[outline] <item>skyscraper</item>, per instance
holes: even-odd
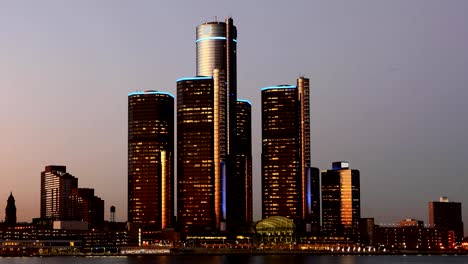
[[[197,76],[213,76],[215,69],[224,73],[225,91],[225,100],[218,103],[220,108],[224,108],[226,112],[224,117],[226,136],[225,146],[226,154],[224,165],[226,168],[226,180],[225,185],[227,194],[226,207],[226,219],[228,226],[238,221],[237,216],[232,213],[237,206],[235,199],[231,201],[232,195],[239,191],[235,189],[236,161],[236,144],[234,144],[236,137],[236,115],[237,93],[237,30],[233,23],[233,19],[228,17],[224,22],[214,21],[205,23],[197,27],[196,34],[196,48]]]
[[[224,103],[225,99],[224,73],[216,69],[214,76],[184,78],[177,80],[177,144],[178,202],[177,206],[178,223],[182,230],[186,232],[222,229],[221,225],[226,219],[226,143],[227,137],[225,116],[226,112]]]
[[[324,235],[330,237],[346,237],[352,241],[357,242],[359,238],[360,204],[360,175],[358,170],[350,170],[348,162],[339,161],[341,162],[333,162],[331,170],[322,171],[321,175],[322,205],[322,230]]]
[[[173,170],[174,148],[174,97],[167,93],[149,90],[144,92],[136,92],[128,94],[128,195],[128,221],[135,224],[140,224],[149,228],[160,229],[172,226],[174,207],[174,181]]]
[[[237,217],[230,213],[237,205],[230,194],[237,192],[234,182],[236,174],[236,115],[237,93],[236,61],[237,31],[231,18],[227,18],[225,22],[217,21],[205,23],[197,27],[196,31],[197,77],[177,79],[177,108],[178,158],[178,218],[180,225],[185,231],[196,230],[224,230],[226,223],[235,222]],[[197,193],[202,189],[206,193],[202,195]],[[210,139],[200,135],[211,135]]]
[[[310,167],[310,133],[309,100],[309,79],[301,77],[297,82],[297,86],[283,85],[266,87],[262,89],[262,189],[262,217],[277,216],[284,216],[294,220],[299,223],[303,223],[317,225],[319,214],[319,190],[317,169]]]
[[[16,210],[15,200],[11,192],[9,198],[8,196],[7,205],[5,211],[5,224],[9,226],[13,226],[16,225],[17,221]]]
[[[51,165],[45,167],[45,170],[41,174],[41,218],[49,218],[55,220],[71,220],[68,214],[69,210],[69,197],[73,189],[77,188],[78,184],[78,179],[66,172],[66,166],[61,166]]]
[[[246,100],[237,100],[237,121],[236,132],[237,134],[235,144],[237,146],[236,153],[236,171],[232,182],[234,192],[231,193],[233,204],[238,205],[232,208],[234,209],[231,213],[233,219],[232,224],[236,227],[244,226],[248,223],[252,222],[253,215],[252,206],[252,144],[251,103]]]
[[[429,222],[431,227],[440,228],[446,228],[450,230],[455,232],[455,242],[460,244],[464,237],[464,233],[462,217],[462,206],[460,202],[450,202],[447,197],[441,197],[439,201],[435,201],[429,202]]]

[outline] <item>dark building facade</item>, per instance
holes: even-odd
[[[174,97],[167,93],[149,90],[144,92],[137,92],[128,94],[128,134],[128,222],[159,230],[173,225],[174,205],[174,178],[173,171],[174,149]]]
[[[253,218],[252,183],[252,143],[251,106],[251,102],[244,100],[237,100],[237,123],[236,132],[237,134],[235,144],[237,148],[236,151],[236,172],[232,181],[233,187],[236,191],[231,193],[233,203],[238,206],[233,207],[231,214],[238,217],[234,218],[233,224],[240,227],[252,222]]]
[[[69,197],[74,189],[78,188],[78,179],[70,174],[66,172],[66,166],[61,166],[51,165],[45,167],[45,170],[41,174],[41,218],[47,218],[55,220],[70,220],[69,211]]]
[[[86,221],[91,229],[97,229],[101,230],[104,225],[104,201],[100,198],[94,195],[94,189],[88,188],[75,188],[69,197],[69,214],[72,219],[80,221]]]
[[[262,89],[262,201],[263,205],[262,212],[262,218],[273,216],[283,216],[300,223],[312,224],[317,231],[320,221],[320,213],[319,180],[318,169],[310,167],[310,133],[309,100],[309,80],[302,77],[298,79],[297,86],[285,85],[266,87]]]
[[[349,163],[345,162],[334,162],[332,170],[322,171],[321,176],[322,206],[322,230],[324,236],[333,237],[344,237],[353,241],[357,242],[359,238],[360,206],[360,174],[358,170],[353,170],[349,168]]]
[[[455,232],[455,239],[456,243],[460,244],[464,237],[464,231],[462,217],[462,207],[461,203],[457,202],[451,202],[445,197],[441,197],[439,201],[435,201],[429,202],[429,223],[431,227],[438,228],[446,228]]]
[[[224,77],[223,73],[216,70],[214,76],[184,78],[177,80],[177,169],[178,193],[177,214],[179,227],[185,232],[191,232],[221,229],[222,224],[226,218],[226,159],[227,153],[226,144],[227,138],[226,123],[224,118],[226,109],[222,102],[226,100],[225,94]]]
[[[13,226],[16,225],[17,221],[16,209],[15,200],[11,192],[9,198],[8,196],[7,205],[5,211],[5,225],[9,226]]]

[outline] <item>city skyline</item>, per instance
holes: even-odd
[[[234,5],[197,11],[186,17],[178,15],[172,18],[179,21],[167,38],[153,38],[150,33],[161,36],[169,30],[167,26],[157,25],[170,17],[159,18],[144,8],[153,7],[150,3],[116,6],[114,14],[105,8],[92,10],[86,3],[70,8],[56,3],[51,16],[41,7],[11,7],[10,15],[0,16],[7,28],[5,42],[0,45],[0,53],[5,59],[0,68],[4,75],[1,79],[0,119],[4,133],[0,154],[2,187],[0,192],[6,199],[11,190],[15,195],[19,221],[27,221],[39,215],[39,171],[48,164],[66,165],[86,186],[92,186],[106,202],[106,215],[111,204],[117,206],[117,220],[126,220],[126,112],[127,94],[135,91],[152,89],[175,94],[175,79],[193,74],[195,27],[217,15],[221,21],[232,10],[239,31],[238,44],[238,97],[252,101],[254,221],[259,219],[260,169],[259,131],[260,121],[260,88],[285,83],[302,74],[310,78],[312,166],[325,171],[333,160],[348,160],[361,171],[362,217],[376,217],[377,222],[389,222],[411,217],[428,221],[426,203],[444,195],[465,205],[468,201],[463,189],[468,180],[462,175],[466,170],[467,144],[462,135],[466,128],[466,83],[467,57],[466,20],[459,2],[438,6],[437,2],[381,3],[384,7],[364,1],[360,5],[342,4],[352,9],[345,12],[343,6],[316,2],[300,9],[276,4],[270,14],[243,11]],[[285,22],[257,19],[281,13],[279,9],[300,12],[310,11],[312,19],[296,18]],[[85,13],[97,24],[94,28],[80,20]],[[361,14],[347,20],[352,20],[352,26],[338,16]],[[314,8],[332,16],[329,20],[315,12]],[[163,48],[174,60],[164,59]],[[379,21],[379,29],[370,25],[374,20]],[[172,15],[178,8],[168,6]],[[24,187],[25,180],[32,183]],[[134,37],[135,41],[123,41]],[[118,21],[115,27],[112,18]]]

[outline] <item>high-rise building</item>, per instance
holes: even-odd
[[[226,137],[225,144],[226,154],[224,165],[226,169],[225,185],[227,194],[226,207],[226,219],[228,227],[239,221],[239,216],[233,213],[237,207],[236,201],[231,194],[239,192],[235,187],[236,163],[236,144],[234,143],[236,139],[236,118],[237,90],[237,30],[233,23],[233,19],[228,17],[224,22],[214,21],[205,23],[198,26],[196,30],[196,48],[197,76],[214,76],[214,69],[224,73],[224,101],[217,103],[219,108],[224,108],[225,112],[222,118],[225,125]]]
[[[233,194],[237,192],[235,181],[236,175],[236,140],[237,68],[236,49],[237,43],[237,30],[231,18],[227,18],[225,22],[209,22],[198,26],[196,30],[196,50],[197,66],[196,77],[177,79],[177,94],[178,172],[178,222],[184,231],[197,230],[222,230],[238,221],[239,216],[232,213],[237,206],[236,201]],[[199,194],[200,189],[204,190],[205,194]],[[208,139],[201,135],[212,135]]]
[[[75,188],[71,193],[69,197],[69,214],[72,219],[79,221],[83,221],[88,222],[90,228],[99,229],[103,228],[104,222],[104,201],[100,198],[94,195],[94,189],[88,188]]]
[[[177,163],[178,199],[177,208],[178,223],[182,231],[186,232],[222,229],[221,223],[225,223],[226,215],[226,161],[227,151],[226,146],[227,136],[225,115],[226,109],[223,103],[226,99],[224,76],[223,72],[216,70],[214,76],[183,78],[177,80]]]
[[[136,92],[128,94],[128,222],[141,225],[158,230],[173,226],[174,204],[174,179],[173,170],[174,148],[174,97],[168,93],[149,90],[144,92]]]
[[[330,237],[344,237],[349,240],[357,242],[359,238],[360,204],[360,175],[358,170],[353,170],[349,168],[349,163],[341,161],[332,163],[332,170],[322,171],[321,176],[322,206],[322,230],[324,235]]]
[[[464,231],[462,217],[462,206],[460,202],[450,202],[447,197],[441,197],[439,201],[435,201],[429,202],[429,223],[431,227],[438,228],[445,228],[454,232],[455,234],[455,242],[460,244],[464,237]]]
[[[297,86],[283,85],[266,87],[262,89],[262,199],[263,206],[262,211],[262,217],[277,216],[284,216],[294,220],[299,223],[312,224],[316,230],[319,223],[320,215],[319,180],[318,169],[310,167],[310,135],[309,80],[302,77],[297,80]]]
[[[15,200],[11,192],[9,198],[8,196],[7,205],[5,211],[5,224],[9,226],[13,226],[16,225],[17,221],[16,210]]]
[[[45,167],[45,170],[41,174],[41,218],[49,218],[55,220],[71,220],[68,214],[69,210],[69,197],[73,189],[77,188],[78,184],[78,179],[66,172],[66,166],[61,166],[51,165]]]
[[[232,184],[234,185],[232,189],[237,191],[231,193],[233,203],[238,206],[233,207],[233,211],[230,212],[232,216],[232,224],[235,227],[241,227],[251,222],[253,217],[252,200],[252,143],[251,104],[248,100],[237,100],[237,123],[236,132],[237,134],[235,143],[237,148],[236,151],[236,169]]]

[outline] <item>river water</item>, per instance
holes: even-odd
[[[0,258],[0,263],[23,264],[41,264],[45,263],[50,264],[144,264],[148,263],[163,264],[219,264],[223,263],[236,264],[248,263],[249,264],[287,264],[291,263],[334,264],[391,264],[400,263],[423,264],[468,263],[468,256],[381,256],[320,256],[288,255],[262,256],[254,256],[242,255],[240,256],[145,256],[139,257],[135,256],[129,257],[12,257],[10,258],[6,257]]]

